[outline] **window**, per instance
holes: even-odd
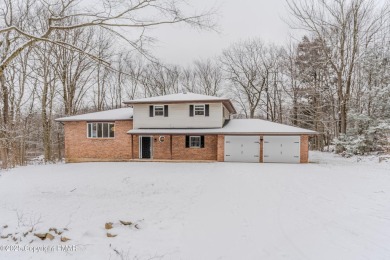
[[[201,140],[200,136],[190,136],[190,148],[200,148]]]
[[[88,132],[87,134],[88,138],[113,138],[115,137],[114,130],[115,132],[115,128],[114,123],[88,123],[87,126]]]
[[[164,116],[164,106],[154,106],[154,116]]]
[[[189,115],[190,117],[197,116],[203,116],[208,117],[209,115],[209,104],[199,104],[197,105],[189,105]]]
[[[155,116],[162,117],[160,116],[167,117],[168,117],[168,105],[150,105],[149,108],[149,117],[153,117]]]
[[[195,116],[196,115],[204,116],[205,114],[205,106],[203,105],[194,105]]]
[[[204,136],[186,136],[186,148],[204,148]]]

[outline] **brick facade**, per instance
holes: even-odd
[[[66,162],[106,161],[128,161],[134,159],[139,159],[139,135],[130,135],[126,133],[133,128],[133,121],[115,121],[115,138],[87,138],[87,121],[76,121],[74,122],[65,122],[65,152]],[[215,161],[224,162],[224,135],[205,135],[205,148],[186,148],[186,135],[165,135],[152,135],[152,159],[157,160],[186,160],[184,161],[197,160]],[[308,163],[308,154],[309,150],[308,139],[308,135],[301,135],[300,152],[300,163]],[[263,162],[263,139],[261,135],[260,148],[260,157],[259,162]],[[164,141],[160,142],[160,136],[164,136]]]
[[[170,135],[165,134],[161,135],[152,135],[152,160],[206,160],[217,161],[217,139],[218,139],[216,135],[205,135],[205,148],[186,148],[185,135]],[[139,159],[139,139],[140,135],[132,135],[133,145],[133,159]],[[160,143],[160,138],[162,136],[164,137],[164,141]],[[149,135],[143,135],[146,136],[151,136]]]
[[[152,151],[153,155],[153,159],[160,160],[168,160],[172,159],[171,152],[171,135],[154,135],[152,139],[153,146]],[[163,136],[164,140],[163,142],[160,141],[160,137],[161,137]]]
[[[132,144],[133,142],[132,151],[132,159],[138,159],[139,157],[139,136],[137,135],[132,135]]]
[[[217,146],[217,161],[219,162],[223,162],[224,160],[224,137],[226,136],[222,135],[218,135]]]
[[[308,135],[301,135],[300,142],[300,163],[308,163],[309,149],[309,140]]]
[[[132,121],[115,121],[115,138],[87,138],[87,121],[75,121],[73,122],[64,122],[65,136],[65,154],[66,162],[102,161],[125,161],[132,158],[132,144],[130,136],[126,133],[132,128]]]
[[[205,135],[205,141],[204,148],[185,148],[185,135],[176,135],[172,137],[172,160],[210,160],[217,161],[217,139],[218,139],[217,135]]]

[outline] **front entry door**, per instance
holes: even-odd
[[[152,138],[150,137],[141,136],[140,139],[141,139],[140,142],[141,146],[140,156],[141,159],[149,159],[151,158],[152,144]]]

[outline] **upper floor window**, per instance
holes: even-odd
[[[88,132],[87,134],[88,138],[113,138],[115,137],[114,130],[115,132],[115,128],[114,123],[88,123],[87,126]]]
[[[208,117],[209,115],[209,104],[197,104],[193,105],[190,105],[189,108],[189,113],[191,117],[196,116],[204,116]]]
[[[154,106],[154,116],[164,116],[164,106],[161,106],[158,105]]]
[[[195,115],[199,115],[204,116],[205,114],[205,105],[194,105],[194,107]]]
[[[160,117],[168,117],[168,105],[150,105],[149,108],[149,117],[155,117],[153,116]]]

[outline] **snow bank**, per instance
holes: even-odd
[[[327,153],[311,153],[313,163],[300,165],[282,164],[199,163],[94,163],[44,165],[23,167],[0,173],[0,236],[27,231],[33,226],[35,232],[46,232],[52,227],[65,230],[63,235],[71,239],[64,244],[56,234],[53,240],[42,240],[29,234],[18,241],[18,245],[40,246],[75,245],[78,251],[30,252],[12,252],[0,251],[0,259],[231,259],[390,259],[390,172],[387,163],[358,162]],[[118,220],[130,221],[138,224],[138,228],[121,225]],[[0,245],[15,245],[14,240],[0,238]],[[107,222],[113,222],[113,228],[108,231],[104,227]],[[107,238],[107,232],[118,236]]]

